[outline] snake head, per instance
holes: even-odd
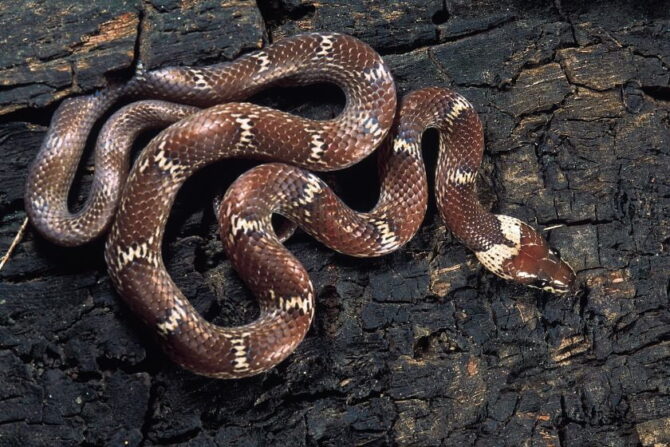
[[[515,218],[502,215],[495,215],[499,225],[500,234],[504,236],[500,243],[492,244],[486,250],[474,251],[482,264],[494,273],[503,278],[515,281],[521,284],[556,294],[564,294],[574,291],[575,275],[573,270],[566,262],[562,260],[557,250],[551,248],[545,238],[540,235],[537,231],[525,223]]]
[[[557,250],[549,246],[548,242],[534,229],[521,221],[519,251],[517,255],[510,260],[508,268],[513,280],[525,285],[536,288],[556,294],[565,294],[573,291],[575,283],[575,273],[568,263],[561,259],[560,254]]]

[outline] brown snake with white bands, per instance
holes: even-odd
[[[266,371],[287,357],[301,343],[314,315],[314,290],[306,271],[279,240],[271,224],[272,213],[282,214],[332,249],[354,256],[379,256],[398,249],[415,235],[425,215],[428,191],[420,147],[422,133],[430,127],[439,130],[440,140],[435,186],[438,209],[447,226],[489,270],[502,277],[557,293],[569,292],[574,284],[574,272],[533,228],[512,217],[491,214],[480,206],[473,190],[484,147],[481,124],[472,104],[456,93],[443,88],[428,88],[409,93],[397,108],[394,81],[382,58],[367,45],[347,35],[314,33],[289,38],[230,62],[202,68],[180,67],[141,71],[127,83],[96,94],[64,101],[54,117],[39,154],[30,169],[26,193],[26,209],[35,228],[51,241],[68,246],[83,244],[109,230],[105,256],[115,288],[134,311],[161,336],[163,347],[175,362],[201,375],[223,378],[239,378]],[[232,264],[260,302],[260,317],[253,322],[239,327],[219,327],[208,322],[199,315],[166,272],[161,253],[162,233],[175,196],[185,179],[204,166],[231,156],[279,162],[258,166],[240,177],[229,189],[218,208],[221,238]],[[239,101],[270,85],[301,85],[327,81],[341,87],[347,100],[343,111],[333,120],[317,121]],[[322,171],[345,168],[361,160],[379,145],[380,200],[370,213],[352,211],[317,177],[301,168]],[[89,198],[80,213],[70,214],[66,198],[92,125],[120,98],[152,98],[132,103],[117,111],[104,126],[97,141],[94,183]],[[135,137],[146,128],[167,126],[144,149],[128,174],[129,152]]]

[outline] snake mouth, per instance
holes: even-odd
[[[521,229],[521,240],[519,252],[511,261],[510,272],[513,279],[522,284],[556,294],[574,293],[575,289],[576,274],[568,263],[562,260],[558,251],[550,247],[545,239],[532,228],[524,224]]]
[[[546,258],[542,260],[536,272],[526,277],[525,284],[531,287],[540,289],[555,294],[567,294],[575,291],[575,273],[569,264],[552,254]]]

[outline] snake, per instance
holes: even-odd
[[[417,233],[426,212],[428,200],[427,174],[422,157],[421,137],[427,129],[436,129],[440,138],[434,186],[438,212],[449,230],[496,276],[560,295],[574,290],[575,272],[538,231],[515,217],[491,213],[479,203],[475,185],[484,150],[483,126],[473,105],[457,92],[437,86],[412,91],[398,101],[392,73],[377,51],[354,37],[337,33],[308,33],[286,38],[233,60],[205,67],[177,66],[148,70],[140,65],[131,79],[85,96],[68,98],[58,107],[36,158],[29,169],[25,197],[26,211],[35,229],[48,240],[63,246],[81,245],[106,234],[105,258],[113,285],[127,305],[153,331],[171,360],[199,375],[234,380],[268,371],[288,357],[305,337],[315,314],[315,291],[306,269],[283,244],[288,234],[273,227],[272,216],[278,213],[333,250],[355,257],[383,256],[400,248]],[[221,241],[231,264],[259,302],[260,314],[254,321],[235,327],[218,326],[201,317],[165,269],[161,246],[167,219],[176,195],[186,179],[205,166],[231,157],[265,161],[236,179],[216,206]],[[269,86],[300,86],[331,82],[344,92],[345,106],[333,119],[315,120],[243,101]],[[380,188],[378,203],[368,213],[351,210],[315,172],[343,169],[377,151]],[[95,141],[95,169],[90,194],[79,212],[69,211],[68,194],[89,136],[97,123],[120,100],[129,102],[108,118]],[[150,128],[159,129],[130,166],[130,150],[138,135]]]

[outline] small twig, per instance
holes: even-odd
[[[11,244],[8,249],[4,255],[0,260],[0,271],[9,260],[11,256],[15,249],[22,239],[28,224],[29,219],[26,216],[18,231]]]
[[[544,228],[543,231],[548,231],[565,226],[565,224],[557,224],[555,225],[554,225]]]

